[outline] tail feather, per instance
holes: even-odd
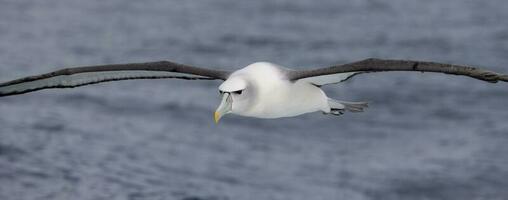
[[[363,112],[365,108],[369,107],[367,102],[355,102],[339,101],[334,99],[330,99],[329,97],[328,102],[331,109],[331,113],[333,114],[337,113],[338,114],[343,114],[344,111],[355,112]]]
[[[369,107],[367,102],[348,102],[340,101],[340,103],[344,105],[346,110],[352,112],[363,112],[365,108]]]

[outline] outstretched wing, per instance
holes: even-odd
[[[292,71],[288,74],[288,78],[294,81],[304,79],[317,85],[321,85],[341,82],[348,79],[357,74],[373,72],[398,71],[432,72],[468,76],[477,79],[493,83],[500,81],[508,82],[508,75],[485,70],[470,66],[447,64],[432,62],[405,60],[395,60],[370,58],[362,61],[346,64],[317,69]]]
[[[193,80],[208,80],[219,79],[226,80],[230,73],[229,71],[215,70],[190,66],[166,61],[160,61],[158,62],[136,63],[91,66],[68,68],[40,75],[26,77],[3,83],[0,83],[0,97],[5,96],[21,94],[49,88],[71,88],[104,82],[124,80],[135,79],[150,79],[173,78]]]

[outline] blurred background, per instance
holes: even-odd
[[[367,112],[336,117],[314,113],[292,118],[265,120],[228,115],[216,126],[211,116],[219,102],[218,81],[150,80],[116,82],[67,90],[48,90],[0,99],[0,199],[63,199],[175,199],[179,200],[280,199],[339,199],[358,200],[381,199],[508,199],[508,83],[491,84],[463,77],[432,74],[392,72],[361,75],[346,83],[325,87],[329,96],[343,100],[372,102]],[[70,0],[0,0],[0,82],[71,66],[165,60],[206,67],[233,70],[257,61],[269,61],[285,66],[302,69],[356,61],[370,57],[423,60],[476,65],[501,72],[508,73],[508,0],[479,1],[465,0],[393,1],[371,0],[336,1],[291,0],[251,1],[217,0],[172,1]]]

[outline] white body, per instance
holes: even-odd
[[[231,92],[233,102],[232,105],[232,113],[244,116],[263,118],[270,118],[289,117],[311,112],[322,111],[326,113],[330,113],[330,108],[326,94],[318,87],[309,82],[304,79],[293,82],[285,78],[284,74],[287,69],[271,63],[263,62],[257,62],[243,68],[234,72],[224,83],[220,85],[219,90],[225,92]],[[243,90],[241,94],[235,94],[234,91]]]

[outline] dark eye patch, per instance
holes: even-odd
[[[238,95],[242,94],[243,90],[236,90],[238,91],[233,91],[232,93],[236,94],[240,94]]]

